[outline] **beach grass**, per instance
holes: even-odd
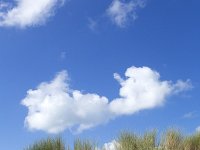
[[[130,132],[121,132],[121,134],[117,137],[114,139],[117,141],[114,146],[114,149],[106,149],[102,146],[101,148],[97,146],[94,142],[90,140],[86,140],[76,139],[74,142],[73,148],[65,144],[61,137],[53,138],[49,138],[41,140],[36,142],[24,149],[25,150],[200,150],[200,133],[195,133],[191,135],[184,135],[181,131],[174,129],[170,129],[163,133],[161,137],[159,137],[156,131],[151,131],[147,132],[142,135],[140,135]]]

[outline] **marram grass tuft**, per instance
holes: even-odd
[[[142,135],[138,135],[130,132],[123,132],[116,138],[115,149],[111,149],[113,150],[200,150],[200,133],[196,133],[192,135],[186,136],[179,131],[174,129],[168,129],[163,135],[160,139],[158,143],[157,141],[158,137],[156,132],[154,131],[150,132],[146,132],[146,133]],[[24,149],[25,150],[110,150],[110,149],[100,148],[93,142],[89,140],[83,140],[79,139],[75,140],[74,144],[72,149],[69,145],[66,145],[62,139],[62,138],[57,137],[59,138],[46,138],[48,139],[38,141]]]

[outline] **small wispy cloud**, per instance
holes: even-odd
[[[97,21],[91,18],[88,18],[88,26],[90,30],[95,31],[96,31],[98,25]]]
[[[182,118],[187,119],[191,119],[197,117],[196,111],[191,111],[193,112],[189,112],[185,114],[184,114]]]
[[[193,86],[190,80],[189,79],[186,81],[178,80],[176,84],[174,86],[174,93],[179,93],[180,91],[189,90],[193,88]]]
[[[65,58],[66,60],[67,52],[66,51],[62,51],[60,54],[60,59],[64,60]]]
[[[9,6],[11,5],[7,2],[4,2],[0,1],[0,10],[7,8],[11,7]]]
[[[124,115],[132,115],[140,111],[144,110],[151,109],[164,105],[165,102],[168,96],[173,95],[175,91],[181,92],[187,90],[182,87],[187,87],[188,82],[181,81],[181,86],[176,86],[178,82],[173,84],[171,81],[161,81],[159,73],[155,71],[148,67],[134,67],[134,66],[127,69],[125,73],[125,78],[122,78],[119,74],[115,73],[114,78],[119,82],[120,86],[119,93],[119,97],[112,100],[109,100],[106,96],[101,96],[95,93],[84,93],[78,90],[74,90],[69,88],[68,80],[69,80],[67,72],[63,71],[57,74],[57,75],[52,81],[48,82],[42,82],[36,89],[32,90],[33,89],[28,90],[26,97],[22,100],[22,104],[28,108],[28,115],[26,116],[25,123],[26,127],[31,130],[41,130],[45,131],[49,133],[58,133],[63,131],[67,129],[74,131],[78,133],[96,126],[102,124],[104,124],[117,117]]]
[[[3,2],[5,1],[0,2],[0,26],[9,27],[18,27],[22,28],[26,27],[39,25],[44,24],[49,17],[55,14],[54,13],[55,8],[60,6],[64,4],[65,0],[16,0],[14,4],[13,3]]]
[[[125,2],[127,1],[119,0],[113,0],[111,4],[108,8],[106,12],[108,16],[114,24],[115,24],[120,27],[124,27],[131,21],[132,21],[136,20],[138,16],[137,15],[137,10],[140,8],[144,8],[146,4],[146,0],[132,0]]]

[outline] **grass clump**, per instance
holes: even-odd
[[[157,148],[156,143],[156,139],[157,135],[156,137],[156,131],[151,131],[153,132],[146,132],[142,138],[141,141],[141,150],[155,150],[156,146]]]
[[[65,146],[64,143],[61,138],[47,138],[49,139],[39,141],[32,145],[26,148],[25,150],[65,150]]]
[[[142,136],[138,136],[135,134],[127,132],[125,132],[121,134],[118,140],[119,144],[119,147],[115,149],[120,150],[154,150],[156,147],[156,132],[148,132],[146,133]]]
[[[74,142],[74,150],[95,150],[96,146],[94,143],[88,140],[84,140],[86,141],[78,139]]]
[[[136,135],[132,133],[125,132],[121,134],[118,141],[119,143],[119,147],[116,149],[123,150],[137,150],[139,147],[139,139]]]
[[[182,150],[200,150],[200,133],[197,133],[189,137],[187,137],[185,138],[183,143],[184,147],[183,145],[184,149]]]
[[[183,138],[182,134],[177,130],[171,129],[167,131],[163,137],[161,144],[162,150],[181,150],[183,145],[182,146],[183,142]]]
[[[163,135],[160,139],[161,139],[158,143],[157,140],[157,134],[155,131],[151,132],[146,132],[146,133],[142,135],[138,135],[130,132],[122,132],[115,142],[114,144],[115,144],[114,148],[111,149],[114,150],[200,150],[200,133],[196,133],[192,135],[186,136],[183,135],[180,131],[173,129],[168,129]],[[49,139],[39,141],[30,146],[23,150],[71,150],[70,146],[65,147],[65,144],[61,138],[47,138]],[[77,139],[74,143],[72,150],[112,150],[104,147],[102,148],[97,147],[97,145],[89,140],[85,140]]]

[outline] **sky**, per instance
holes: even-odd
[[[20,150],[37,140],[51,136],[62,136],[67,143],[72,144],[73,140],[79,138],[97,140],[100,146],[106,145],[108,150],[114,150],[105,143],[113,142],[120,132],[126,130],[143,134],[146,130],[157,129],[159,133],[170,127],[180,128],[184,133],[189,134],[200,131],[200,112],[199,108],[200,104],[200,79],[199,62],[200,52],[200,21],[199,0],[87,0],[83,1],[75,0],[0,0],[0,7],[0,117],[1,121],[0,126],[0,148],[6,150]]]

